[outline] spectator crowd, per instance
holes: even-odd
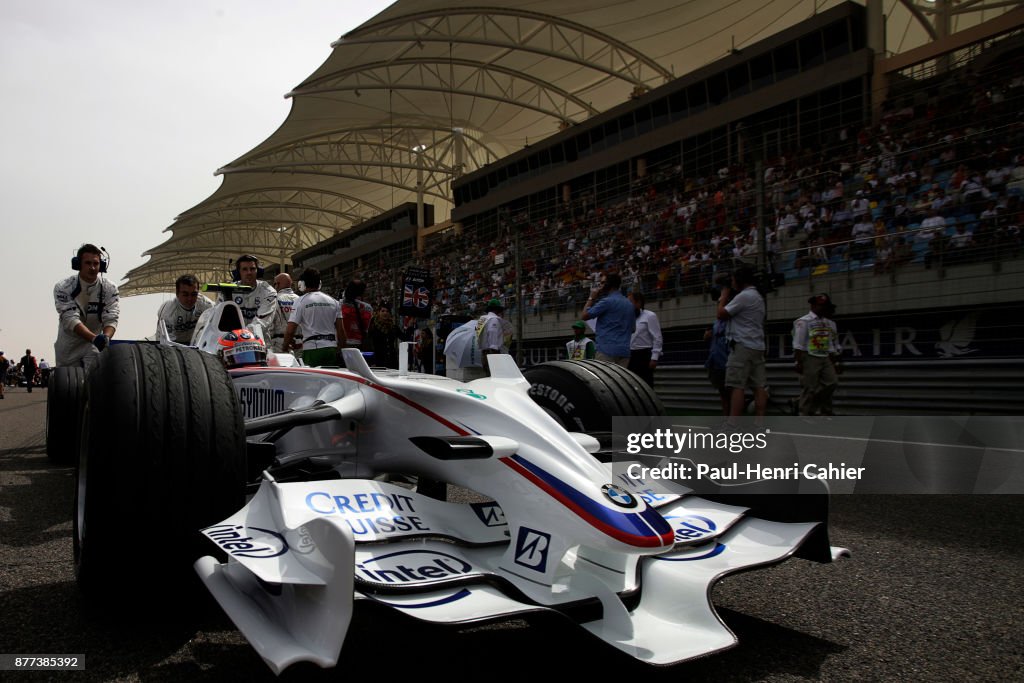
[[[578,310],[608,270],[620,272],[626,290],[642,292],[650,300],[708,293],[718,272],[756,263],[761,241],[757,226],[757,187],[763,188],[764,245],[769,269],[792,279],[851,269],[887,273],[917,262],[928,268],[1014,257],[1020,252],[1024,179],[1024,57],[1012,53],[983,71],[965,66],[944,77],[934,77],[924,88],[893,96],[883,104],[878,124],[830,131],[828,145],[793,150],[765,161],[759,184],[755,163],[737,164],[698,175],[685,175],[680,164],[657,166],[616,190],[604,190],[601,203],[585,191],[537,217],[536,213],[500,214],[496,224],[467,226],[460,235],[450,231],[431,238],[417,264],[430,270],[436,280],[432,313],[480,315],[484,303],[498,297],[512,312],[521,300],[529,313]],[[392,298],[400,266],[381,258],[361,264],[369,301]],[[514,234],[518,230],[522,293],[516,298]]]

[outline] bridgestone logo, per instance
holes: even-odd
[[[285,407],[285,400],[284,391],[280,389],[275,389],[252,387],[240,387],[239,392],[239,399],[243,414],[247,418],[259,417],[283,411]]]
[[[555,388],[545,384],[532,384],[528,394],[538,399],[544,399],[551,402],[565,413],[570,414],[575,408],[574,404],[564,395]]]

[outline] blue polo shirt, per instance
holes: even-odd
[[[596,341],[597,351],[610,356],[623,357],[630,357],[630,340],[635,328],[636,315],[633,303],[618,291],[613,291],[595,304],[588,311],[589,317],[596,320]]]

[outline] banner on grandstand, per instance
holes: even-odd
[[[900,361],[937,360],[953,362],[964,359],[992,359],[1021,358],[1024,347],[1024,303],[1013,302],[988,305],[961,306],[938,309],[890,311],[836,316],[843,359],[850,362],[896,360]],[[704,364],[708,351],[702,335],[709,325],[670,327],[663,321],[664,349],[660,364]],[[764,325],[768,349],[765,355],[768,362],[784,362],[793,360],[792,320],[773,320]],[[565,335],[544,339],[530,338],[524,344],[526,364],[530,365],[565,358]],[[572,321],[572,315],[562,320]]]
[[[421,318],[428,318],[430,314],[430,305],[432,298],[433,281],[429,271],[421,268],[410,268],[405,271],[403,278],[401,305],[399,309],[399,315]]]

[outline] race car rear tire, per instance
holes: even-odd
[[[61,366],[54,369],[49,379],[47,393],[46,432],[47,443],[46,448],[48,459],[55,465],[72,465],[76,463],[78,455],[78,445],[81,428],[81,419],[85,396],[85,374],[83,368],[76,366]]]
[[[230,380],[218,358],[193,349],[142,344],[115,344],[102,354],[87,379],[74,514],[74,557],[77,582],[88,599],[111,605],[109,598],[126,595],[125,589],[139,588],[145,598],[134,602],[170,604],[199,584],[190,566],[200,556],[214,550],[197,531],[230,516],[245,503],[245,441],[242,415]]]
[[[596,360],[569,361],[561,360],[533,366],[524,370],[523,375],[531,383],[530,396],[569,431],[607,434],[612,431],[612,418],[616,416],[658,416],[664,414],[664,406],[652,389],[636,374],[619,365]]]

